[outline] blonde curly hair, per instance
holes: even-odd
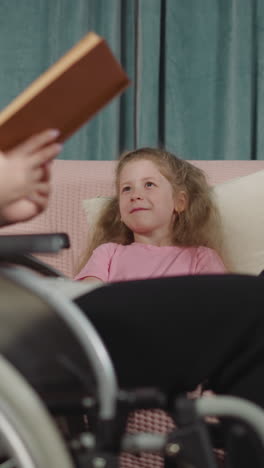
[[[209,247],[215,250],[221,255],[221,238],[220,217],[215,203],[213,197],[211,189],[202,170],[187,161],[182,159],[167,151],[160,149],[146,147],[125,153],[119,158],[116,170],[116,194],[105,206],[100,215],[87,251],[80,267],[84,266],[95,248],[104,243],[113,242],[124,245],[131,244],[134,240],[133,232],[121,221],[118,196],[120,175],[125,165],[132,161],[145,160],[152,161],[157,167],[161,173],[170,183],[175,193],[180,190],[185,191],[187,198],[187,205],[185,210],[176,216],[173,228],[172,239],[172,245],[189,246],[204,246]]]

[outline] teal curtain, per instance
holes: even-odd
[[[61,159],[89,159],[108,160],[115,159],[121,151],[140,146],[163,146],[186,159],[264,159],[264,83],[263,79],[264,61],[264,0],[22,0],[0,0],[0,107],[3,108],[37,77],[88,32],[92,30],[104,37],[132,80],[132,85],[123,95],[113,101],[70,139],[65,144]]]

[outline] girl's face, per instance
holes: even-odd
[[[162,175],[157,166],[152,161],[145,159],[128,162],[121,170],[119,184],[119,205],[121,218],[125,225],[133,231],[135,242],[149,243],[153,243],[157,245],[170,245],[171,241],[172,227],[175,220],[176,212],[180,212],[184,210],[186,206],[186,195],[184,191],[179,191],[176,195],[169,181]]]

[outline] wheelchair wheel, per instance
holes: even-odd
[[[56,468],[60,467],[67,468],[73,468],[73,462],[61,436],[54,423],[38,396],[22,376],[10,363],[0,356],[0,455],[1,459],[0,464],[0,468]]]

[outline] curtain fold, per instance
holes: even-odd
[[[3,108],[27,86],[88,32],[92,30],[104,37],[131,79],[132,85],[119,97],[114,100],[71,138],[66,143],[60,157],[64,159],[80,159],[113,160],[122,152],[140,146],[163,146],[186,159],[264,159],[264,139],[263,135],[264,113],[264,0],[74,0],[0,0],[0,108]]]

